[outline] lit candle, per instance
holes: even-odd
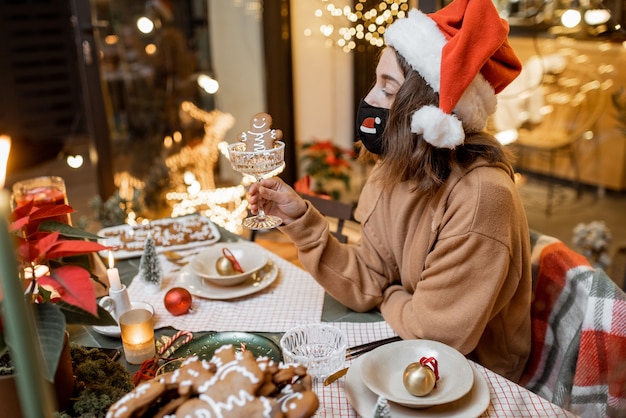
[[[109,280],[110,290],[118,291],[122,289],[122,287],[118,269],[114,267],[114,260],[113,255],[111,251],[109,251],[109,267],[107,270],[107,276]]]
[[[45,382],[41,372],[43,368],[43,360],[35,330],[35,324],[31,306],[26,303],[19,278],[13,242],[8,227],[8,219],[10,215],[10,197],[9,192],[3,189],[6,176],[6,169],[10,147],[10,138],[2,134],[0,138],[0,280],[2,291],[5,339],[10,342],[9,346],[12,359],[18,372],[16,378],[19,399],[24,416],[51,417],[55,408],[50,388]]]
[[[9,154],[11,145],[11,139],[6,135],[0,135],[0,189],[3,189],[5,181]]]
[[[133,309],[126,312],[120,316],[119,320],[121,335],[126,361],[131,364],[140,364],[154,357],[156,353],[155,344],[153,322],[152,324],[153,313],[145,309]]]
[[[24,270],[24,278],[30,280],[35,278],[39,278],[49,274],[49,267],[45,265],[35,265],[37,266],[30,267],[26,267]]]

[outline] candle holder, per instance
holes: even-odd
[[[147,360],[153,358],[156,354],[153,321],[153,313],[145,309],[131,309],[120,316],[119,320],[121,335],[125,357],[127,362],[131,364],[140,364]]]
[[[99,304],[113,315],[114,318],[118,321],[122,314],[132,309],[132,305],[129,296],[126,285],[121,285],[121,288],[117,289],[109,288],[109,296],[105,296],[100,299]]]

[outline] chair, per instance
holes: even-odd
[[[355,221],[353,214],[354,213],[355,205],[331,199],[309,194],[299,193],[304,199],[309,201],[320,213],[330,219],[331,223],[336,225],[330,233],[334,236],[342,243],[348,243],[348,236],[344,234],[344,230],[343,229],[346,221]],[[255,241],[257,231],[251,231],[250,241]]]
[[[624,291],[626,291],[626,241],[616,245],[616,249],[614,254],[612,257],[612,278],[617,280],[621,280],[621,286]]]
[[[335,230],[331,232],[341,243],[347,243],[349,237],[343,233],[343,228],[346,221],[354,221],[354,213],[355,205],[331,199],[324,198],[319,196],[307,194],[300,194],[304,199],[309,201],[322,215],[336,220],[337,224]]]
[[[557,171],[557,158],[560,154],[566,157],[572,172],[573,184],[579,198],[581,193],[580,171],[577,156],[577,147],[579,142],[593,127],[605,108],[607,96],[597,74],[593,71],[579,68],[571,64],[567,64],[561,69],[544,73],[540,85],[532,88],[533,95],[507,95],[499,98],[499,108],[505,109],[516,108],[520,114],[531,113],[530,119],[517,127],[517,138],[508,145],[518,154],[520,164],[528,167],[530,171],[537,171],[548,176],[549,180],[546,201],[546,214],[550,216],[552,212]],[[525,162],[526,157],[534,155],[536,159]],[[543,163],[547,158],[547,167],[543,169]],[[495,131],[501,129],[494,126]]]
[[[626,416],[626,312],[626,294],[600,269],[594,269],[584,256],[577,253],[555,238],[531,232],[533,274],[533,302],[531,310],[532,326],[531,354],[519,384],[548,400],[584,417]]]

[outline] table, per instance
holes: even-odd
[[[174,317],[166,312],[162,304],[163,293],[174,284],[181,273],[176,265],[168,262],[165,257],[160,255],[165,277],[161,292],[152,295],[144,294],[140,283],[133,281],[139,267],[139,258],[117,262],[123,284],[127,284],[132,299],[141,296],[143,300],[154,304],[156,315],[157,337],[173,335],[178,330],[190,330],[197,336],[214,331],[242,331],[257,332],[278,342],[282,333],[297,323],[310,322],[330,322],[346,331],[349,346],[351,346],[396,335],[383,319],[379,312],[357,313],[345,307],[324,292],[307,272],[273,254],[268,252],[271,261],[279,267],[280,275],[274,284],[253,296],[236,299],[227,302],[203,300],[194,296],[194,315]],[[575,415],[479,365],[471,362],[486,380],[490,394],[490,404],[481,417],[574,417]],[[345,377],[328,386],[318,384],[315,390],[327,414],[339,417],[358,417],[345,396]],[[86,346],[94,346],[106,348],[121,348],[121,341],[117,338],[102,336],[89,327],[69,326],[71,341]],[[234,242],[242,238],[220,228],[222,242]],[[201,313],[216,307],[226,315],[220,316]],[[259,309],[265,309],[266,315],[272,315],[272,311],[276,311],[276,315],[266,320],[257,315]],[[121,362],[133,373],[139,368],[126,363],[122,356]],[[253,308],[256,315],[242,316],[241,312]],[[306,289],[306,298],[298,299],[298,292],[302,293]],[[295,300],[296,305],[286,302],[285,297]],[[259,245],[259,250],[266,251]]]

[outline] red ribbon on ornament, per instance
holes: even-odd
[[[421,366],[430,368],[434,373],[436,379],[435,382],[435,388],[438,384],[436,383],[439,379],[438,366],[438,362],[436,358],[432,357],[422,357],[419,362]]]
[[[242,273],[244,272],[241,266],[230,250],[227,248],[223,248],[222,251],[223,255],[232,263],[234,270],[238,272],[238,273]]]

